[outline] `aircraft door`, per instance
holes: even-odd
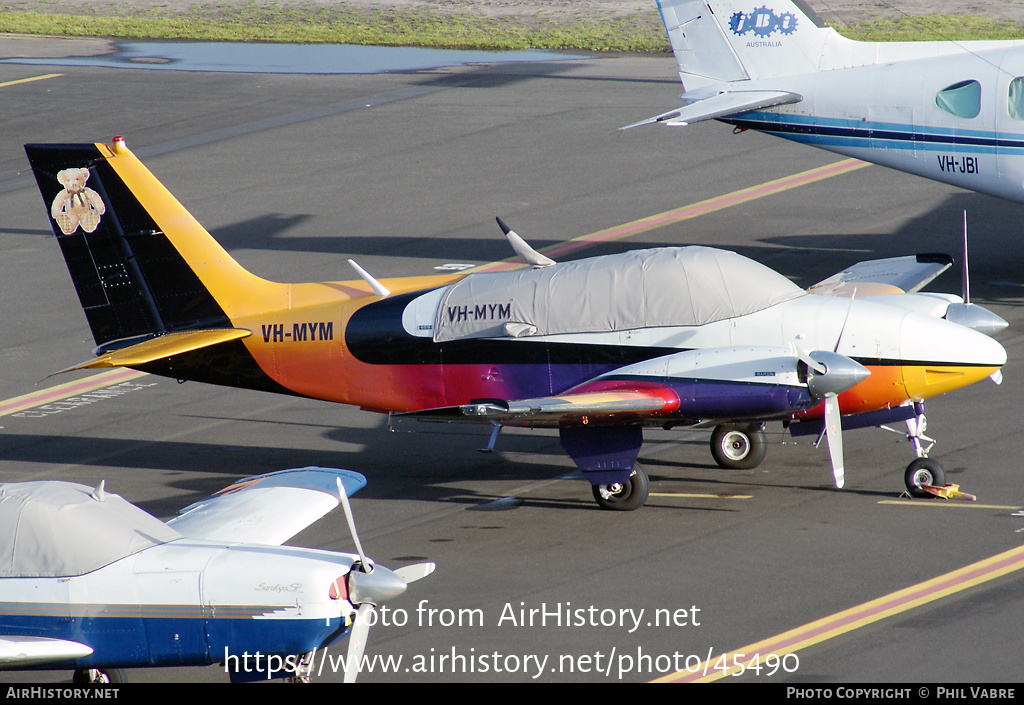
[[[921,158],[915,140],[897,139],[892,139],[892,135],[910,134],[915,131],[914,111],[911,105],[873,105],[868,107],[868,119],[870,143],[870,148],[883,151],[895,159],[902,158],[904,160],[910,158],[916,160]]]
[[[81,630],[81,611],[71,609],[71,601],[78,598],[77,590],[72,589],[75,579],[23,578],[25,591],[34,596],[46,596],[38,601],[47,605],[47,616],[52,619],[52,627],[46,630],[47,636],[88,643]],[[15,618],[5,617],[0,619],[4,624],[0,629],[9,625],[13,626],[19,619]]]
[[[117,663],[134,663],[145,659],[145,636],[144,623],[138,609],[138,594],[129,574],[116,574],[100,581],[94,580],[94,574],[81,575],[58,581],[58,586],[64,591],[63,604],[67,606],[67,613],[60,618],[67,621],[67,630],[60,637],[87,644],[102,644],[104,658]]]
[[[205,626],[200,598],[200,571],[187,569],[179,570],[171,569],[159,572],[140,572],[137,577],[141,608],[144,618],[146,637],[151,655],[155,662],[166,664],[194,662],[207,656],[208,650]]]

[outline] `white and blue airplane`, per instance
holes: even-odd
[[[678,66],[684,90],[682,107],[626,127],[655,123],[680,126],[712,119],[770,134],[1011,201],[1024,202],[1024,41],[976,41],[862,42],[847,39],[828,26],[801,0],[659,0],[658,4]]]
[[[233,682],[274,677],[309,680],[314,653],[350,634],[345,670],[346,683],[355,680],[375,606],[404,592],[408,583],[432,573],[433,563],[418,564],[393,572],[364,557],[346,497],[366,484],[363,475],[345,470],[307,467],[245,478],[182,511],[166,524],[115,494],[75,483],[46,481],[0,484],[0,617],[0,670],[73,670],[75,683],[122,682],[125,668],[223,664]],[[280,545],[338,505],[342,503],[359,555]]]

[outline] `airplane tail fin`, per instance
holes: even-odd
[[[680,76],[687,93],[714,84],[774,77],[809,72],[824,68],[832,48],[851,42],[824,24],[820,17],[802,0],[776,0],[767,4],[757,0],[658,0],[659,9],[678,65]]]
[[[262,280],[240,266],[137,159],[119,137],[111,144],[28,144],[25,148],[56,235],[100,354],[173,333],[233,329],[232,321],[281,299],[283,285]],[[185,347],[202,346],[190,342]],[[202,345],[210,344],[207,335]]]

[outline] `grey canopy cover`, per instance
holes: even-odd
[[[97,492],[98,499],[93,496],[93,489],[83,485],[63,482],[41,481],[0,484],[0,577],[55,577],[80,575],[98,569],[123,557],[157,544],[180,538],[180,534],[159,520],[115,494]]]
[[[802,289],[775,271],[734,252],[705,247],[693,246],[641,250],[556,264],[542,269],[522,269],[505,272],[473,274],[450,287],[442,297],[435,318],[434,341],[441,342],[466,338],[522,336],[588,332],[604,332],[668,326],[695,326],[749,314],[804,294]]]

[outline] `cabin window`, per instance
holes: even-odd
[[[981,86],[979,82],[974,80],[969,80],[954,84],[940,91],[936,97],[936,103],[939,108],[955,116],[968,119],[977,117],[981,109]]]
[[[1024,120],[1024,77],[1019,77],[1012,80],[1009,85],[1008,104],[1008,112],[1011,118],[1018,120]]]

